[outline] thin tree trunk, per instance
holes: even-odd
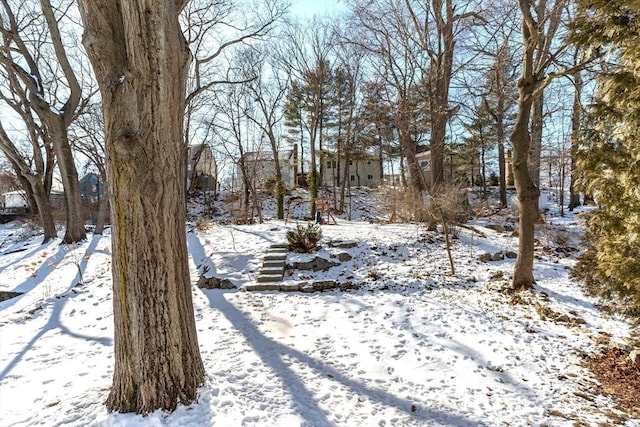
[[[569,189],[570,195],[568,209],[572,212],[576,207],[580,206],[580,194],[575,189],[575,179],[576,161],[575,157],[579,144],[578,136],[579,138],[580,120],[582,107],[581,102],[581,95],[583,84],[582,76],[580,71],[577,71],[574,75],[574,86],[575,88],[572,115],[571,153],[570,178],[570,185]]]
[[[186,79],[190,55],[178,22],[179,9],[185,4],[171,1],[160,4],[149,0],[134,0],[127,2],[113,2],[109,0],[79,0],[85,31],[83,40],[100,86],[106,129],[107,171],[112,211],[113,293],[115,332],[115,365],[113,383],[107,402],[110,411],[146,413],[159,409],[174,410],[178,402],[189,403],[196,399],[197,388],[204,382],[204,369],[198,347],[188,265],[185,229],[186,160],[182,134]]]
[[[109,207],[109,200],[110,196],[108,188],[108,185],[106,185],[106,173],[101,173],[100,178],[103,184],[103,192],[102,197],[99,201],[98,211],[97,215],[98,215],[94,232],[94,234],[102,234],[108,217]],[[98,194],[100,194],[100,183],[98,183]]]
[[[500,205],[503,209],[507,206],[506,185],[506,164],[505,160],[504,137],[504,128],[502,120],[497,126],[498,154],[499,178],[499,191]]]
[[[519,99],[517,119],[511,138],[513,149],[513,168],[514,180],[519,202],[519,243],[517,257],[515,265],[512,285],[514,289],[528,289],[536,283],[533,272],[534,250],[534,227],[538,214],[537,210],[538,198],[540,193],[538,188],[532,180],[530,175],[528,158],[531,136],[528,129],[535,87],[535,81],[529,81],[521,80],[519,84]]]

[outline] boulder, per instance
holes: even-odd
[[[202,289],[236,289],[236,286],[228,279],[222,279],[215,277],[208,277],[200,276],[200,277],[196,285]]]
[[[505,254],[506,258],[511,259],[516,259],[517,257],[517,253],[513,251],[507,251]]]
[[[358,242],[354,241],[331,241],[328,243],[329,247],[333,247],[337,248],[348,249],[353,248],[358,246]]]
[[[338,254],[337,257],[339,261],[344,262],[348,261],[352,259],[352,256],[348,253],[344,252]]]
[[[495,252],[491,257],[491,261],[500,261],[504,259],[504,256],[502,252]]]
[[[314,281],[313,283],[313,287],[314,291],[321,291],[326,290],[333,289],[338,287],[336,282],[332,280],[322,280],[320,281]]]
[[[338,262],[334,262],[318,256],[315,256],[311,261],[303,262],[294,262],[292,266],[294,269],[301,270],[324,271],[341,264]]]
[[[482,253],[478,258],[479,261],[482,262],[486,262],[484,263],[491,261],[492,257],[493,256],[489,253]]]

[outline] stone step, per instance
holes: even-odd
[[[279,282],[283,279],[281,274],[279,275],[262,275],[258,276],[257,281],[259,283],[268,283]]]
[[[264,260],[267,261],[274,261],[276,260],[281,261],[285,261],[286,259],[286,254],[280,254],[278,253],[272,254],[269,253],[265,255]]]
[[[284,272],[284,268],[263,268],[260,272],[260,276],[272,276],[279,275],[281,279],[282,277]]]
[[[274,244],[270,245],[270,249],[283,249],[287,251],[288,251],[288,244],[284,243],[280,243],[278,244]]]
[[[279,291],[280,289],[280,284],[276,283],[258,283],[256,284],[250,284],[246,286],[246,290],[249,291],[267,291],[274,290]]]

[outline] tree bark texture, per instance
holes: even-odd
[[[535,284],[535,279],[533,273],[534,249],[534,226],[538,214],[537,209],[538,198],[540,193],[538,188],[532,180],[530,175],[528,157],[531,138],[528,127],[532,106],[534,85],[529,82],[520,81],[519,108],[515,126],[511,138],[513,150],[513,167],[514,181],[519,203],[519,244],[512,285],[516,289],[529,288]]]
[[[522,40],[524,51],[522,63],[522,75],[518,83],[519,94],[518,103],[518,111],[513,131],[510,137],[513,149],[513,169],[514,179],[519,205],[519,244],[512,285],[514,289],[526,289],[531,287],[536,283],[533,272],[534,250],[534,230],[537,213],[538,198],[540,193],[538,188],[532,180],[529,168],[529,151],[531,147],[531,135],[528,130],[535,96],[543,87],[543,83],[536,78],[534,71],[534,54],[537,34],[535,22],[531,17],[530,8],[530,2],[526,0],[520,0],[520,6],[523,13]]]
[[[85,28],[83,40],[96,74],[102,97],[105,123],[107,172],[112,213],[113,287],[115,334],[115,366],[112,389],[106,403],[109,409],[122,412],[148,413],[157,409],[173,410],[178,402],[190,404],[196,397],[197,389],[204,381],[204,370],[198,347],[188,267],[185,230],[186,154],[182,141],[183,112],[187,71],[190,55],[178,23],[178,15],[183,3],[179,1],[158,3],[151,0],[114,1],[110,0],[81,0],[79,4]]]
[[[536,186],[540,187],[541,171],[541,158],[542,144],[544,105],[543,93],[541,92],[539,96],[536,96],[533,102],[531,122],[531,143],[529,155],[529,167],[532,180]]]
[[[431,160],[431,177],[432,195],[444,182],[444,150],[447,124],[452,114],[449,108],[449,93],[452,71],[455,42],[453,27],[455,19],[453,2],[449,0],[433,0],[432,4],[438,40],[438,47],[436,51],[431,53],[430,75],[431,93],[430,98],[431,132],[430,138]]]
[[[66,228],[62,243],[73,243],[86,239],[86,231],[84,227],[84,219],[82,215],[82,202],[78,175],[67,133],[67,126],[64,122],[64,118],[60,115],[52,114],[49,118],[49,128],[52,141],[55,150],[64,190],[66,209]]]

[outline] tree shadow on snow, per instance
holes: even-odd
[[[285,358],[294,359],[316,371],[321,378],[329,378],[349,388],[356,394],[368,397],[372,401],[394,408],[419,421],[440,423],[448,425],[474,425],[472,421],[461,416],[437,410],[422,407],[413,412],[412,407],[413,402],[393,395],[381,389],[368,387],[348,377],[341,372],[317,359],[297,350],[282,344],[267,337],[260,332],[251,319],[226,300],[224,292],[214,291],[205,293],[210,302],[211,307],[219,310],[238,331],[243,334],[263,363],[271,368],[281,379],[284,387],[288,390],[294,405],[298,412],[311,426],[332,424],[327,418],[325,412],[318,404],[317,399],[296,374],[285,362]]]
[[[96,337],[77,333],[72,331],[62,323],[61,314],[63,309],[68,299],[73,298],[80,294],[71,292],[77,282],[74,280],[66,291],[54,297],[49,298],[53,301],[51,313],[48,321],[31,339],[22,349],[0,372],[0,380],[4,379],[18,363],[22,360],[24,356],[42,336],[49,332],[57,329],[63,334],[85,341],[93,341],[106,346],[111,346],[113,342],[111,338],[105,337]],[[89,258],[85,255],[92,253],[96,246],[101,236],[94,236],[84,255],[78,266],[83,273]],[[68,248],[61,247],[57,253],[63,253],[68,252]],[[78,271],[77,279],[81,273]],[[41,277],[40,282],[44,281]]]
[[[61,333],[85,341],[94,341],[105,346],[112,346],[112,339],[107,337],[96,337],[77,333],[70,330],[62,323],[60,316],[68,298],[70,298],[63,295],[56,298],[53,304],[53,308],[49,320],[38,332],[8,364],[0,373],[0,380],[3,380],[16,365],[21,361],[24,356],[34,345],[39,339],[47,333],[56,329],[59,329]]]

